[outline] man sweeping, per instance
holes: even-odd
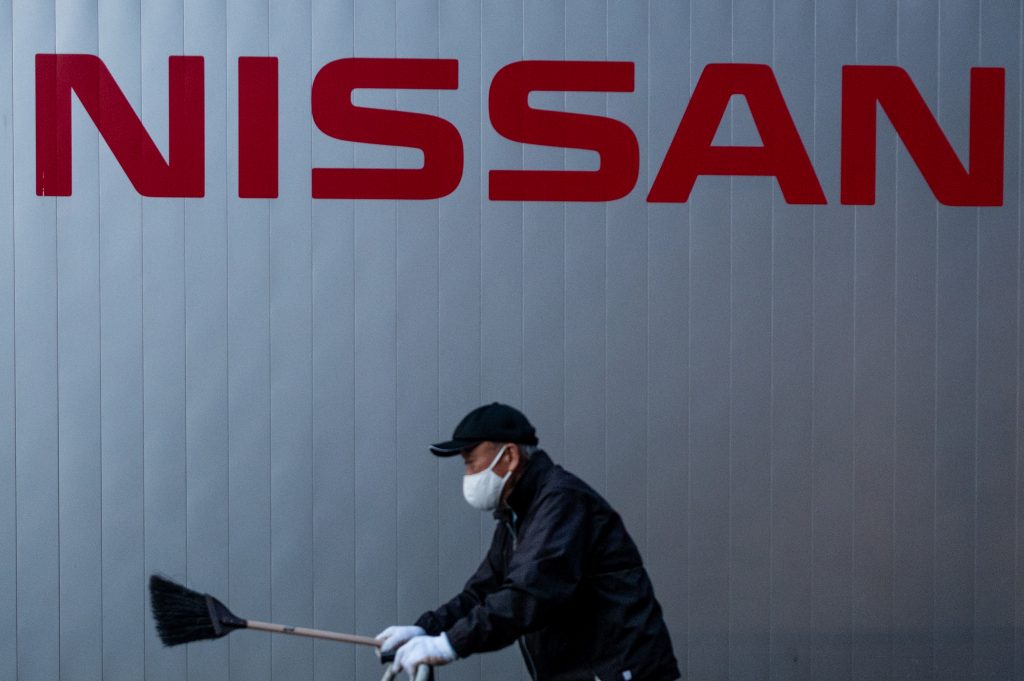
[[[468,504],[483,511],[491,511],[498,522],[488,554],[461,593],[437,609],[423,614],[412,626],[390,626],[376,637],[383,641],[381,653],[397,651],[393,668],[412,674],[420,664],[442,665],[478,653],[496,650],[518,642],[531,677],[537,681],[670,681],[680,676],[661,611],[639,553],[617,513],[586,483],[557,465],[537,445],[536,431],[523,414],[508,405],[494,403],[474,409],[456,426],[452,440],[430,446],[433,454],[443,457],[461,456],[466,467],[462,490]]]

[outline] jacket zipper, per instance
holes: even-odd
[[[527,664],[528,670],[532,679],[536,681],[537,677],[536,670],[530,653],[523,639],[519,638],[517,642]],[[515,530],[511,524],[506,519],[505,524],[511,536],[513,545],[513,550],[517,549],[517,535]]]
[[[532,658],[524,641],[520,637],[519,642],[520,648],[527,662],[528,670],[532,679],[536,681],[537,677],[536,670],[534,666]]]

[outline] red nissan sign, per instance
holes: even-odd
[[[84,54],[37,54],[36,59],[36,193],[41,196],[71,196],[71,91],[77,95],[138,193],[153,197],[204,197],[204,64],[202,56],[169,57],[169,157],[166,161],[99,56]],[[877,107],[883,110],[939,202],[953,206],[999,206],[1003,201],[1005,72],[1002,68],[971,68],[969,160],[965,169],[907,72],[900,67],[847,65],[842,70],[841,204],[872,205],[875,199]],[[633,93],[634,63],[603,61],[521,61],[506,65],[495,74],[489,89],[489,117],[495,132],[514,142],[595,151],[601,160],[597,170],[490,170],[487,197],[497,201],[613,201],[631,193],[639,176],[640,148],[630,127],[614,118],[532,108],[527,101],[532,91]],[[341,140],[421,149],[425,161],[420,169],[312,168],[312,197],[319,199],[436,199],[452,193],[462,180],[463,144],[457,127],[439,116],[355,106],[350,98],[354,89],[458,89],[458,60],[350,58],[329,62],[315,75],[311,90],[313,122],[323,133]],[[648,202],[685,203],[700,175],[774,176],[788,204],[825,204],[826,198],[770,65],[720,63],[708,65],[702,73],[647,196]],[[278,193],[278,134],[277,57],[239,58],[239,197],[276,198]],[[762,146],[717,146],[712,143],[731,99],[743,95],[762,140]]]

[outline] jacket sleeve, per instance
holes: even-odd
[[[528,529],[519,537],[504,579],[479,602],[475,602],[447,631],[448,640],[459,657],[502,648],[511,644],[524,634],[544,627],[558,609],[573,597],[582,578],[588,517],[585,498],[573,491],[563,489],[550,493],[535,501],[536,507]]]
[[[447,630],[475,606],[483,602],[487,595],[499,586],[502,580],[499,554],[500,548],[497,534],[501,531],[500,524],[495,531],[495,535],[487,554],[479,567],[467,582],[462,591],[446,603],[434,610],[423,613],[414,624],[421,627],[430,635],[437,635]]]

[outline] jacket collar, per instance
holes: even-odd
[[[500,504],[493,514],[497,520],[506,520],[512,511],[520,518],[526,514],[535,497],[541,482],[547,477],[547,473],[555,466],[544,450],[536,450],[530,458],[526,468],[510,494],[506,501]]]

